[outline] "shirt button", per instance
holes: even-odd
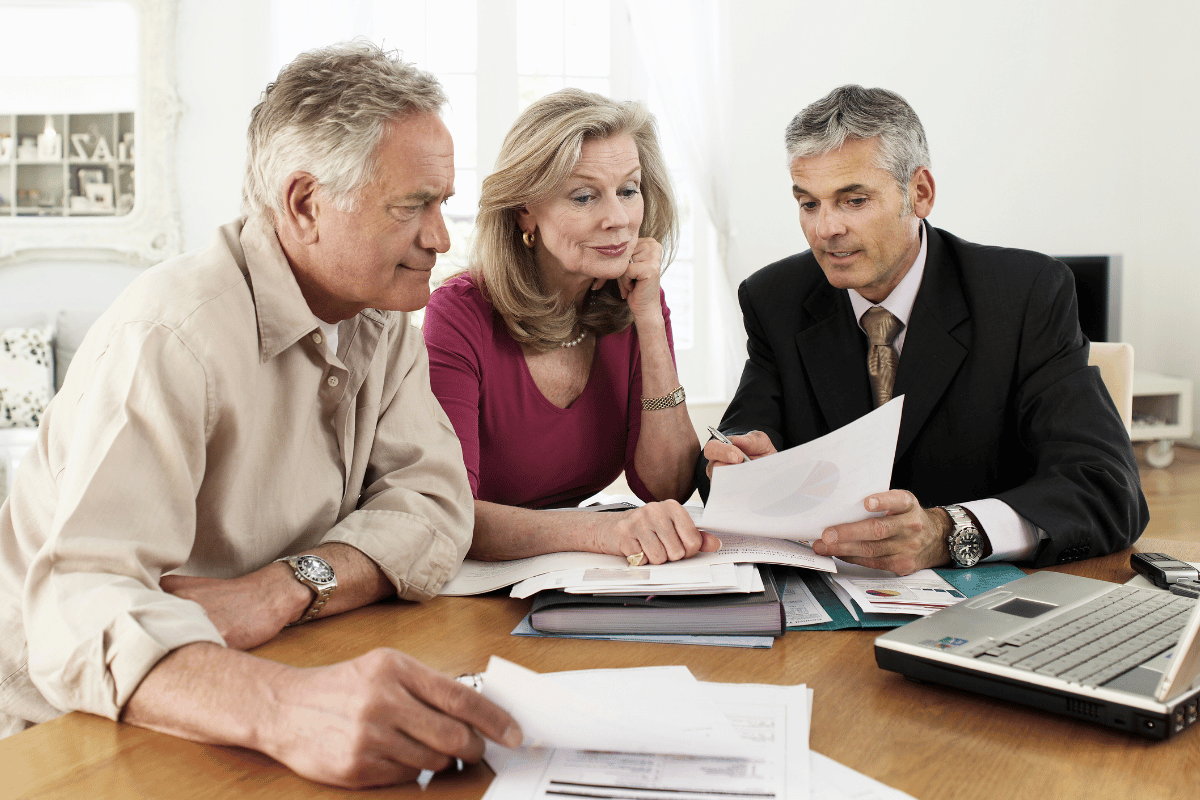
[[[331,387],[335,387],[339,385],[339,380],[337,376],[332,375],[327,378],[327,384]]]
[[[321,344],[323,340],[322,335],[318,332],[313,332],[312,337],[313,341],[317,344]]]

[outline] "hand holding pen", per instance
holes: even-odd
[[[708,462],[706,469],[707,475],[711,480],[713,467],[741,463],[775,453],[776,449],[768,436],[760,431],[754,431],[744,434],[728,437],[709,425],[708,429],[713,438],[705,445],[703,453]]]

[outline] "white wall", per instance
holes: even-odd
[[[1192,54],[1200,37],[1200,3],[1181,0],[1012,0],[1003,4],[953,0],[861,0],[853,4],[792,0],[728,0],[734,76],[728,106],[734,119],[731,272],[737,280],[775,259],[805,249],[783,156],[782,129],[799,109],[844,82],[884,86],[903,94],[919,113],[929,133],[938,198],[931,222],[973,241],[1024,247],[1057,254],[1116,253],[1124,255],[1123,336],[1136,347],[1138,368],[1186,376],[1200,383],[1200,361],[1186,341],[1200,340],[1200,301],[1191,283],[1200,254],[1200,213],[1193,195],[1200,182],[1200,71]],[[186,250],[205,245],[215,228],[238,214],[248,114],[270,76],[270,0],[179,0],[175,81],[184,107],[178,134],[177,174]],[[0,271],[0,293],[38,277],[8,268]],[[57,273],[40,282],[48,290],[71,292],[79,282]],[[112,292],[128,280],[128,269],[111,272]],[[99,291],[88,282],[86,296]]]
[[[183,246],[186,251],[206,245],[215,228],[239,216],[249,114],[269,80],[270,34],[270,0],[179,0],[176,60],[176,84],[184,109],[179,123],[176,164],[183,226]]]
[[[791,195],[782,142],[784,126],[796,112],[837,85],[852,83],[890,88],[904,96],[921,116],[929,137],[938,195],[931,222],[972,241],[1029,248],[1055,254],[1117,253],[1124,256],[1123,337],[1135,346],[1137,369],[1161,371],[1200,380],[1200,362],[1193,347],[1179,345],[1200,338],[1200,301],[1191,286],[1200,258],[1200,209],[1192,198],[1199,184],[1200,74],[1194,54],[1200,35],[1200,4],[1167,0],[975,3],[958,0],[861,0],[855,4],[753,0],[729,0],[735,69],[732,106],[735,129],[733,185],[734,232],[730,268],[737,280],[771,261],[806,248]]]

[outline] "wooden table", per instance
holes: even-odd
[[[769,650],[526,638],[509,635],[528,608],[528,602],[493,595],[473,598],[438,598],[422,605],[384,603],[287,631],[255,652],[265,657],[304,667],[341,661],[382,645],[401,649],[450,674],[480,671],[493,653],[539,671],[686,664],[701,681],[807,684],[815,690],[811,748],[922,800],[941,798],[1136,798],[1143,800],[1191,796],[1200,760],[1200,736],[1193,732],[1158,744],[1096,726],[941,687],[912,682],[875,666],[871,631],[790,632]],[[30,798],[260,798],[365,797],[478,798],[493,776],[483,764],[435,778],[424,794],[414,785],[363,792],[345,792],[304,781],[265,756],[235,748],[204,746],[81,713],[73,713],[0,742],[0,796]],[[1132,577],[1128,551],[1055,570],[1122,582]],[[1200,545],[1144,540],[1134,549],[1165,552],[1200,562]]]

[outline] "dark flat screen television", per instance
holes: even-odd
[[[1086,256],[1055,256],[1072,270],[1074,277],[1081,330],[1090,341],[1111,342],[1121,342],[1120,322],[1121,318],[1121,257],[1117,255],[1090,255]]]

